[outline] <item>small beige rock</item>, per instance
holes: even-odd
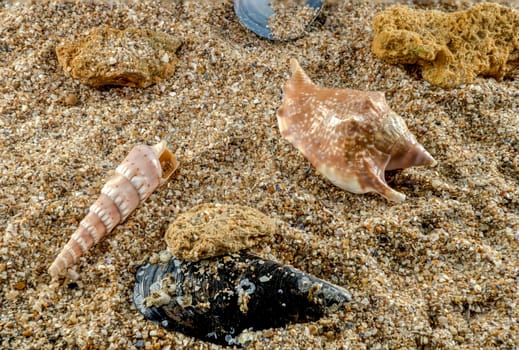
[[[74,106],[78,104],[79,102],[79,101],[76,95],[72,94],[67,94],[63,99],[63,103],[68,106]]]
[[[201,204],[181,215],[169,226],[165,237],[169,251],[178,258],[192,261],[232,253],[258,245],[263,239],[273,236],[277,227],[272,219],[255,209],[244,206],[236,205],[212,204]]]
[[[87,35],[77,40],[73,40],[56,47],[56,52],[59,63],[67,73],[84,84],[96,87],[108,85],[117,85],[143,88],[168,78],[174,73],[177,60],[175,53],[182,43],[178,40],[165,33],[157,32],[148,29],[130,28],[123,30],[115,29],[105,25],[94,29]],[[167,61],[163,57],[168,57]]]

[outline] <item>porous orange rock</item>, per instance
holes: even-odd
[[[513,9],[493,3],[480,3],[464,11],[449,13],[431,10],[417,10],[401,5],[391,7],[377,14],[373,21],[374,37],[371,49],[377,56],[392,64],[418,64],[422,69],[423,78],[432,84],[447,88],[453,88],[462,84],[472,82],[475,77],[479,75],[501,79],[506,76],[517,76],[519,68],[519,13]]]
[[[56,46],[56,52],[59,63],[67,73],[84,84],[94,87],[99,87],[107,85],[114,85],[144,88],[165,79],[173,75],[177,61],[176,52],[181,44],[179,40],[167,34],[146,29],[132,28],[121,30],[104,25],[91,30],[89,34],[77,40],[71,40]]]
[[[236,252],[258,245],[263,240],[273,236],[277,225],[271,218],[255,209],[245,206],[208,203],[199,205],[180,215],[169,227],[166,233],[165,238],[169,251],[178,258],[193,261]]]

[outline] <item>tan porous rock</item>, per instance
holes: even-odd
[[[464,11],[449,13],[431,10],[415,10],[403,5],[394,6],[377,14],[373,21],[374,35],[372,50],[377,56],[392,64],[418,64],[422,69],[422,77],[432,84],[447,88],[452,88],[465,83],[469,83],[478,75],[487,76],[501,79],[506,76],[517,76],[519,68],[519,13],[513,9],[493,3],[480,3]]]
[[[275,234],[276,224],[272,219],[255,209],[239,205],[228,205],[211,203],[199,205],[180,215],[168,228],[165,237],[169,251],[178,258],[192,261],[196,261],[206,258],[237,252],[257,245],[265,239],[271,238]]]
[[[102,26],[92,29],[89,34],[79,39],[66,42],[56,47],[56,52],[59,63],[68,74],[84,84],[95,87],[110,85],[137,87],[143,88],[168,78],[174,73],[177,60],[176,53],[181,44],[179,40],[165,33],[157,32],[148,29],[130,28],[123,30],[115,29],[108,26]]]

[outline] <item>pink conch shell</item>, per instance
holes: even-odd
[[[88,251],[88,249],[98,242],[118,224],[125,220],[137,207],[140,203],[150,196],[154,190],[171,176],[178,166],[176,158],[166,147],[167,142],[163,141],[153,146],[141,145],[134,147],[120,165],[115,170],[115,175],[110,178],[102,188],[100,197],[94,202],[85,218],[80,222],[79,226],[52,264],[48,270],[50,275],[54,279],[65,273],[68,267],[76,263],[81,255]]]
[[[291,59],[292,76],[284,87],[284,101],[277,113],[278,124],[282,136],[294,145],[310,162],[322,174],[338,187],[354,193],[376,192],[392,201],[403,201],[406,196],[388,187],[384,177],[384,170],[401,169],[413,166],[426,165],[434,166],[436,162],[410,132],[403,119],[391,110],[382,92],[367,92],[348,89],[334,89],[322,88],[314,84],[302,69],[296,59]]]

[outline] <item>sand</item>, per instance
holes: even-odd
[[[235,18],[231,1],[194,1],[128,2],[67,1],[12,4],[0,2],[0,347],[7,349],[215,349],[221,348],[178,333],[169,333],[140,316],[132,301],[135,268],[149,256],[165,248],[163,237],[169,223],[197,204],[208,202],[245,205],[258,209],[283,225],[271,246],[260,248],[264,254],[348,289],[354,300],[345,308],[317,322],[251,333],[250,349],[343,348],[361,349],[428,348],[435,349],[518,348],[519,155],[518,80],[477,78],[474,82],[449,91],[427,84],[415,67],[392,66],[375,57],[370,48],[372,37],[371,20],[375,12],[389,6],[389,2],[330,1],[304,37],[291,42],[268,42],[245,30]],[[338,189],[317,173],[296,149],[280,137],[275,114],[282,101],[281,87],[289,76],[288,60],[295,56],[312,79],[323,86],[385,91],[390,106],[405,119],[411,131],[439,163],[436,167],[390,171],[386,177],[390,186],[407,195],[406,202],[394,204],[375,194],[356,195]],[[105,23],[117,28],[139,26],[166,32],[183,40],[174,77],[145,89],[126,88],[92,89],[65,75],[57,62],[54,47],[62,40],[77,37],[85,30]],[[181,162],[177,173],[107,237],[79,260],[76,279],[51,283],[47,269],[98,195],[103,184],[133,146],[140,143],[153,144],[165,138]],[[472,1],[428,1],[428,8],[452,11],[468,8]],[[518,1],[503,3],[518,9]],[[426,8],[423,1],[417,1],[415,7]]]
[[[267,27],[272,31],[272,37],[276,40],[280,40],[295,39],[303,35],[307,26],[317,15],[318,11],[306,4],[305,0],[286,1],[288,0],[273,0],[268,5],[274,10],[274,14],[269,17],[268,23]]]

